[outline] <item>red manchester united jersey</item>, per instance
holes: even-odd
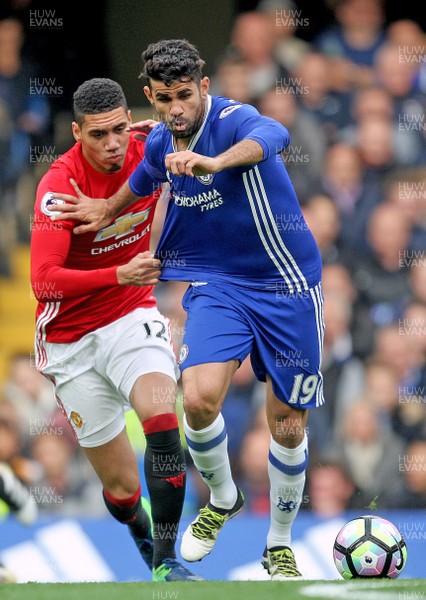
[[[122,286],[117,283],[116,268],[128,262],[138,253],[149,250],[149,241],[155,207],[159,192],[139,200],[121,212],[110,225],[97,232],[75,235],[72,231],[76,224],[73,220],[51,221],[51,206],[56,203],[55,192],[76,194],[68,179],[73,178],[83,193],[93,198],[107,198],[114,194],[126,181],[143,157],[145,143],[131,135],[124,164],[120,171],[110,174],[99,173],[83,157],[81,143],[77,143],[68,151],[53,163],[38,185],[31,236],[31,285],[38,302],[36,313],[36,347],[41,350],[43,342],[67,343],[76,341],[89,332],[112,322],[138,307],[151,307],[156,305],[152,286]]]

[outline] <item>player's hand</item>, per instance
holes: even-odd
[[[159,260],[154,258],[154,256],[150,251],[146,251],[138,254],[126,264],[122,265],[117,268],[117,280],[120,285],[146,286],[155,285],[159,282],[159,277],[161,273],[161,265]]]
[[[214,173],[218,171],[218,165],[216,159],[214,158],[198,154],[191,151],[181,151],[178,152],[167,154],[165,158],[165,165],[169,172],[177,176],[187,175],[193,177]]]
[[[110,224],[112,220],[112,216],[108,213],[108,205],[105,199],[99,199],[91,198],[82,193],[77,184],[73,179],[69,179],[76,192],[76,197],[69,194],[55,193],[55,197],[66,202],[50,207],[53,212],[57,211],[59,215],[51,217],[52,220],[65,220],[70,219],[79,221],[85,223],[74,228],[73,233],[80,234],[92,231],[97,231]]]
[[[126,130],[132,132],[137,132],[137,136],[136,134],[135,137],[141,140],[145,140],[148,135],[152,130],[156,126],[161,123],[152,119],[145,119],[147,120],[142,120],[131,124]]]

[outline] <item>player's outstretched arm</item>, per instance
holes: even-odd
[[[57,230],[43,228],[42,224],[48,218],[44,215],[39,215],[39,221],[35,221],[31,239],[31,283],[34,294],[38,301],[50,301],[54,298],[60,300],[80,297],[85,294],[90,294],[104,288],[120,285],[149,286],[158,284],[161,271],[160,262],[150,251],[139,253],[125,264],[98,269],[82,270],[69,268],[65,266],[69,251],[72,235],[71,230],[60,224],[52,226]]]
[[[225,169],[254,165],[282,152],[289,145],[290,137],[287,129],[275,120],[256,114],[251,111],[248,118],[243,112],[237,112],[242,118],[240,123],[234,123],[234,139],[239,140],[233,145],[215,157],[210,157],[197,154],[187,150],[168,154],[165,161],[166,168],[175,175],[197,176],[216,173]]]
[[[138,198],[130,189],[127,182],[123,185],[117,193],[107,199],[101,199],[91,198],[82,193],[77,184],[73,179],[69,179],[76,192],[76,197],[68,194],[55,193],[55,197],[65,203],[52,206],[52,212],[58,212],[57,216],[53,216],[51,220],[66,220],[70,219],[80,221],[84,223],[74,228],[73,233],[80,234],[98,230],[110,224],[115,216]]]
[[[263,160],[264,156],[264,152],[262,147],[257,141],[249,139],[244,139],[233,146],[226,151],[214,157],[210,157],[198,154],[191,151],[183,151],[168,154],[165,159],[166,168],[175,175],[179,175],[197,176],[214,173],[230,168],[255,164]]]

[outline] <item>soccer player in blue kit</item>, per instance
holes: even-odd
[[[291,528],[301,503],[308,457],[306,429],[308,409],[324,404],[320,366],[323,336],[321,260],[317,245],[302,216],[300,206],[280,153],[290,144],[289,132],[278,122],[260,115],[254,107],[231,99],[209,96],[209,78],[203,75],[204,62],[195,47],[186,40],[169,40],[150,44],[143,54],[144,93],[162,120],[148,136],[144,158],[118,193],[108,199],[89,199],[75,186],[77,197],[62,195],[61,217],[79,220],[75,234],[103,228],[125,207],[167,181],[170,186],[170,200],[156,255],[163,262],[161,279],[190,282],[182,301],[187,314],[186,329],[180,355],[184,401],[184,430],[192,460],[210,490],[210,500],[182,535],[181,554],[186,561],[198,561],[210,553],[224,524],[241,510],[245,499],[233,480],[227,449],[227,430],[220,410],[235,371],[249,354],[255,375],[266,384],[266,413],[271,434],[268,468],[270,480],[270,525],[261,562],[274,580],[301,577],[291,546]]]

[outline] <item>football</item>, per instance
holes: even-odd
[[[365,515],[353,519],[344,525],[336,536],[333,548],[333,557],[337,570],[344,579],[361,578],[395,578],[399,576],[406,563],[407,555],[407,549],[405,541],[398,528],[391,522],[381,517],[373,515]]]

